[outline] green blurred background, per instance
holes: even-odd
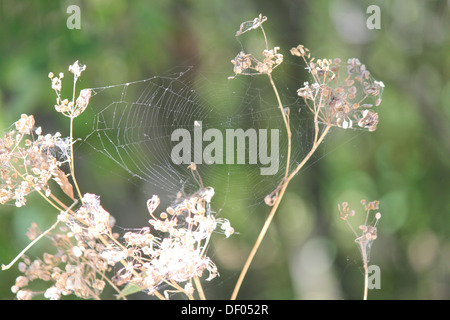
[[[386,85],[380,110],[380,124],[374,133],[335,131],[325,141],[313,163],[292,182],[240,292],[240,299],[361,299],[363,289],[363,274],[361,260],[351,232],[339,218],[336,204],[346,201],[362,216],[361,199],[380,200],[382,217],[379,223],[378,238],[373,245],[370,261],[381,269],[381,289],[369,291],[369,299],[448,299],[450,295],[450,204],[449,197],[450,111],[450,54],[449,1],[394,0],[390,1],[259,1],[190,0],[178,1],[5,1],[0,2],[0,128],[5,129],[24,113],[35,115],[36,122],[48,132],[59,131],[68,135],[68,119],[54,112],[54,95],[47,73],[65,71],[77,59],[88,66],[78,87],[94,87],[146,78],[163,73],[177,65],[194,65],[206,78],[232,75],[231,59],[242,49],[234,35],[241,22],[254,19],[260,13],[268,17],[265,27],[271,45],[278,45],[287,57],[290,48],[302,42],[317,58],[358,57],[376,78]],[[146,193],[117,176],[105,174],[105,159],[94,153],[77,154],[78,180],[83,191],[101,194],[103,206],[116,217],[118,225],[124,228],[146,226],[148,218],[145,208]],[[228,299],[244,262],[269,211],[264,205],[250,213],[244,203],[242,208],[220,213],[229,219],[239,234],[225,240],[219,236],[215,237],[210,251],[222,277],[205,284],[206,295],[212,299]],[[43,230],[54,222],[55,215],[38,196],[32,195],[23,209],[5,205],[0,208],[0,262],[7,264],[28,242],[25,232],[35,220]],[[20,272],[14,267],[0,273],[0,299],[14,299],[10,289]],[[369,30],[366,26],[367,6],[377,4],[381,10],[381,30]],[[67,7],[74,4],[81,8],[81,30],[66,28]],[[45,251],[49,243],[43,240],[28,253],[34,257]],[[307,79],[303,74],[290,85],[300,87]],[[82,124],[76,129],[80,137],[90,132]],[[104,297],[113,298],[107,290]]]

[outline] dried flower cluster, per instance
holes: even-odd
[[[286,163],[285,175],[276,189],[264,198],[265,203],[272,208],[258,237],[245,263],[232,294],[232,299],[236,298],[249,267],[264,237],[282,199],[288,185],[293,178],[311,157],[329,132],[332,127],[353,128],[355,124],[369,131],[375,131],[378,123],[378,114],[372,110],[374,106],[378,106],[381,102],[381,96],[384,86],[383,82],[375,81],[362,63],[357,58],[349,59],[345,64],[339,59],[317,59],[311,56],[310,51],[302,45],[295,47],[290,50],[291,55],[302,58],[313,80],[311,86],[307,81],[297,92],[298,96],[302,97],[314,117],[314,136],[310,150],[302,160],[291,171],[292,135],[289,118],[290,114],[289,108],[284,107],[276,85],[272,76],[273,70],[283,62],[283,56],[279,51],[279,46],[270,51],[263,24],[268,19],[260,14],[259,17],[241,24],[235,36],[239,36],[251,30],[260,29],[264,37],[265,49],[262,54],[264,58],[259,60],[252,54],[242,51],[232,60],[234,75],[228,79],[232,79],[238,75],[267,75],[277,100],[286,130],[288,148],[285,159]],[[363,235],[357,239],[365,257],[371,243],[376,237],[376,228],[365,224],[363,229]],[[348,212],[348,205],[344,204],[341,213],[345,221],[349,215],[354,215],[354,212]],[[318,126],[321,122],[325,126]]]
[[[372,211],[378,211],[379,207],[379,201],[375,200],[375,201],[368,202],[364,199],[360,202],[365,206],[366,215],[364,223],[359,226],[359,228],[362,232],[360,236],[357,232],[356,232],[350,223],[349,218],[354,216],[356,211],[352,210],[350,211],[347,201],[342,203],[342,207],[338,205],[339,214],[341,219],[345,221],[356,237],[355,241],[361,254],[364,270],[364,300],[367,300],[368,290],[368,265],[370,258],[370,253],[373,242],[377,237],[377,228],[376,226],[381,216],[380,212],[377,212],[374,216],[374,220],[373,225],[368,223],[369,216]]]
[[[307,105],[312,112],[317,115],[317,119],[325,124],[340,127],[345,129],[353,127],[355,123],[361,128],[369,129],[367,131],[375,131],[378,123],[378,114],[372,110],[373,106],[378,106],[381,102],[381,97],[384,87],[383,82],[374,80],[365,66],[356,58],[348,59],[346,63],[342,62],[339,58],[333,60],[329,59],[318,59],[312,58],[309,50],[302,45],[291,49],[291,54],[303,58],[307,67],[306,68],[313,77],[313,84],[305,82],[303,87],[297,91],[298,95],[304,99]],[[343,69],[345,70],[345,74],[341,74]]]
[[[259,16],[254,19],[250,21],[246,21],[242,23],[241,24],[238,31],[237,31],[235,36],[239,36],[243,34],[248,31],[262,27],[262,22],[263,24],[266,20],[267,22],[267,17],[260,14]]]
[[[117,284],[134,283],[142,290],[146,290],[150,294],[154,294],[160,284],[167,284],[172,288],[164,292],[166,299],[170,293],[181,292],[190,297],[194,291],[193,280],[202,276],[204,272],[209,272],[206,280],[210,280],[218,275],[217,267],[206,254],[207,245],[213,232],[220,226],[221,230],[228,238],[234,231],[227,219],[216,219],[210,210],[210,202],[215,190],[211,188],[205,188],[193,195],[173,205],[157,216],[154,213],[159,203],[159,199],[156,195],[148,201],[148,207],[151,218],[148,223],[160,236],[156,237],[151,232],[151,228],[147,227],[135,232],[127,232],[124,236],[128,254],[135,258],[119,271],[115,278]]]
[[[117,241],[118,235],[112,233],[114,218],[101,206],[99,196],[87,193],[83,197],[83,204],[77,211],[67,210],[58,216],[58,221],[65,224],[59,232],[49,236],[57,250],[56,254],[45,253],[42,259],[31,260],[25,256],[18,269],[24,274],[17,278],[12,290],[16,294],[18,299],[30,299],[35,295],[43,293],[45,298],[58,299],[63,295],[74,294],[81,298],[91,298],[98,299],[107,281],[107,273],[111,271],[111,267],[120,262],[122,266],[114,276],[112,281],[118,286],[133,284],[136,289],[130,293],[145,291],[150,295],[162,296],[158,291],[162,285],[166,284],[171,288],[164,291],[165,298],[169,298],[170,293],[181,292],[191,298],[195,291],[193,281],[201,277],[205,271],[209,272],[206,280],[211,280],[219,274],[217,268],[211,259],[206,255],[207,245],[212,234],[217,228],[228,237],[234,232],[228,220],[215,218],[210,211],[210,202],[215,190],[211,188],[206,188],[168,208],[157,217],[154,213],[159,204],[159,197],[153,196],[148,202],[148,208],[152,218],[149,222],[151,227],[145,227],[138,231],[125,233],[123,237],[125,241],[123,245]],[[52,283],[45,291],[33,291],[26,287],[37,279]],[[29,235],[35,238],[37,231],[31,230]]]
[[[278,53],[279,47],[275,47],[274,49],[268,50],[267,49],[262,52],[264,58],[262,62],[260,61],[251,54],[246,54],[243,50],[231,61],[234,66],[233,72],[237,75],[242,74],[246,75],[265,74],[269,74],[278,66],[283,62],[283,55],[280,53]]]
[[[58,217],[58,221],[64,223],[59,232],[48,235],[57,251],[55,254],[44,253],[43,258],[32,261],[27,257],[23,257],[23,261],[19,265],[19,270],[24,274],[16,279],[16,283],[12,288],[12,292],[16,293],[18,299],[30,299],[35,295],[43,293],[45,298],[56,300],[60,299],[62,295],[74,294],[78,297],[88,299],[98,299],[105,285],[106,274],[110,269],[112,264],[104,256],[104,252],[108,251],[110,247],[115,245],[112,239],[118,236],[112,234],[111,228],[114,222],[108,213],[101,207],[99,197],[91,194],[85,194],[83,198],[83,205],[76,211],[69,210],[62,212]],[[38,279],[52,283],[44,292],[40,291],[34,292],[26,287],[33,281]],[[30,240],[34,239],[38,233],[35,225],[28,233]]]
[[[16,283],[11,289],[16,295],[18,299],[28,300],[39,294],[44,294],[44,297],[53,300],[59,300],[62,295],[73,294],[81,298],[90,299],[98,299],[106,283],[104,279],[105,273],[109,267],[106,260],[99,255],[99,251],[101,246],[95,239],[80,238],[72,233],[60,233],[50,236],[53,243],[57,250],[55,254],[44,253],[43,259],[36,259],[32,261],[27,257],[23,257],[23,262],[19,263],[19,269],[23,274],[16,279]],[[51,282],[51,286],[44,291],[34,291],[26,287],[33,281],[39,279],[47,282]]]
[[[233,70],[236,75],[245,75],[268,74],[272,73],[273,70],[283,62],[283,55],[277,51],[281,50],[278,46],[271,49],[268,48],[267,39],[265,39],[266,45],[266,49],[262,53],[262,62],[252,54],[248,54],[242,51],[231,61],[234,66]],[[246,32],[254,29],[261,28],[265,38],[265,33],[262,24],[268,19],[260,14],[260,16],[251,21],[246,21],[241,24],[239,29],[236,33],[236,36],[240,36]],[[230,77],[231,80],[234,77]]]
[[[375,211],[379,209],[379,201],[375,200],[375,201],[368,202],[365,200],[361,200],[361,203],[365,206],[366,216],[365,220],[363,224],[358,227],[363,232],[360,236],[353,228],[349,221],[349,218],[355,216],[355,211],[350,209],[347,202],[343,202],[342,205],[338,205],[339,214],[341,219],[347,222],[348,225],[355,235],[356,237],[355,241],[357,244],[360,250],[364,260],[369,261],[370,255],[370,249],[373,242],[377,237],[377,230],[376,226],[378,221],[381,217],[380,211],[374,215],[375,221],[373,225],[368,224],[369,215],[371,211]]]
[[[26,196],[34,191],[44,192],[47,197],[51,192],[48,182],[52,179],[58,183],[69,196],[73,198],[73,191],[66,175],[59,167],[70,158],[70,142],[66,139],[61,137],[60,133],[43,135],[41,127],[35,128],[35,121],[33,116],[22,114],[21,118],[15,123],[15,129],[11,130],[0,138],[0,203],[3,204],[11,200],[15,200],[15,206],[20,207],[26,204]]]
[[[80,65],[78,59],[74,64],[69,67],[69,71],[74,74],[74,95],[71,102],[69,99],[62,99],[61,94],[62,85],[62,81],[64,74],[60,72],[58,78],[51,71],[48,76],[52,81],[52,88],[56,93],[57,96],[56,101],[55,110],[61,113],[70,118],[75,118],[85,111],[88,105],[92,93],[92,89],[85,89],[81,90],[78,98],[74,102],[75,92],[75,87],[76,83],[82,72],[86,69],[86,65]]]
[[[17,207],[25,205],[27,195],[33,191],[44,192],[45,196],[50,196],[51,190],[48,183],[52,178],[70,198],[74,200],[73,188],[66,175],[60,168],[63,163],[68,163],[73,167],[72,148],[72,137],[62,138],[60,133],[42,135],[42,127],[35,127],[35,120],[33,116],[22,114],[21,118],[15,122],[15,129],[9,131],[0,138],[0,203],[4,204],[13,199]],[[83,112],[87,106],[91,95],[91,90],[81,90],[76,102],[61,98],[62,80],[65,74],[61,73],[57,77],[51,72],[49,76],[52,81],[51,85],[57,96],[56,110],[73,119]],[[74,84],[73,97],[75,97],[75,83],[87,66],[80,65],[77,61],[68,68],[74,75]]]

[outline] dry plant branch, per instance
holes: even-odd
[[[44,232],[37,237],[31,242],[7,265],[2,264],[1,268],[3,272],[3,270],[8,270],[13,265],[36,243],[42,238],[51,232],[60,222],[58,218],[57,221],[50,227]],[[77,202],[76,200],[67,210],[70,210]]]
[[[333,61],[325,59],[315,62],[315,58],[311,58],[309,50],[300,45],[290,51],[292,55],[302,57],[314,80],[311,86],[306,81],[304,87],[298,90],[298,95],[304,98],[306,104],[314,116],[314,138],[312,146],[308,153],[292,172],[289,172],[292,148],[292,136],[289,119],[289,113],[285,111],[279,93],[272,76],[273,70],[283,62],[283,56],[279,51],[279,46],[270,51],[266,35],[262,24],[268,19],[261,14],[252,21],[247,21],[241,24],[236,36],[240,36],[244,33],[258,28],[262,31],[266,48],[263,52],[263,61],[258,60],[253,54],[249,54],[242,51],[231,61],[234,66],[235,76],[228,78],[232,79],[238,75],[267,75],[278,104],[287,134],[288,146],[286,158],[286,167],[285,176],[276,190],[265,198],[265,203],[273,207],[270,212],[242,269],[230,299],[236,299],[241,286],[251,264],[264,238],[290,182],[303,167],[316,151],[333,126],[344,128],[352,128],[353,122],[357,122],[359,127],[374,131],[378,122],[378,113],[367,110],[373,106],[369,104],[361,104],[370,96],[377,96],[376,106],[381,103],[381,93],[384,87],[382,82],[372,81],[370,74],[357,59],[349,59],[347,67],[347,76],[342,86],[338,85],[341,60],[337,58]],[[362,87],[362,98],[355,84],[359,83]],[[324,125],[324,130],[320,129],[320,123]]]

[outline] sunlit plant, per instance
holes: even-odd
[[[63,138],[60,133],[44,134],[44,128],[37,127],[33,115],[23,115],[0,139],[0,204],[13,202],[18,208],[27,205],[27,196],[36,191],[55,211],[55,223],[42,233],[34,223],[27,234],[31,242],[8,265],[2,265],[2,270],[7,270],[20,260],[18,266],[21,273],[11,289],[18,299],[29,299],[41,295],[49,299],[58,299],[69,294],[88,299],[100,299],[106,285],[111,286],[119,298],[126,299],[130,294],[142,291],[161,300],[169,299],[174,293],[181,293],[189,299],[207,299],[200,280],[210,281],[219,275],[219,270],[207,252],[213,232],[219,232],[227,238],[235,232],[228,219],[216,217],[212,207],[212,200],[215,193],[213,186],[204,186],[194,163],[189,167],[200,187],[196,193],[179,197],[167,208],[159,210],[160,200],[156,194],[147,201],[149,225],[120,235],[113,231],[115,219],[101,204],[99,195],[81,192],[76,179],[74,157],[74,120],[87,109],[93,90],[84,89],[77,93],[76,83],[87,67],[77,61],[68,68],[74,77],[72,97],[64,98],[61,93],[64,74],[49,74],[51,87],[56,93],[55,110],[69,118],[70,135]],[[236,299],[249,267],[272,221],[289,184],[315,152],[333,127],[345,129],[357,128],[375,132],[378,122],[378,115],[374,108],[380,104],[384,84],[373,79],[364,65],[356,57],[343,62],[339,59],[315,59],[303,45],[292,48],[289,53],[302,59],[311,77],[311,82],[298,81],[304,85],[296,91],[313,115],[314,133],[310,150],[295,168],[291,168],[292,138],[289,109],[284,107],[272,74],[284,59],[281,47],[270,47],[263,26],[267,18],[262,15],[241,24],[236,36],[258,29],[263,33],[265,48],[260,55],[240,51],[232,61],[234,76],[266,76],[274,93],[287,135],[288,143],[284,176],[276,189],[265,197],[264,201],[271,209],[236,283],[231,299]],[[365,223],[362,236],[357,237],[367,271],[368,245],[376,236],[376,228]],[[44,253],[42,258],[31,258],[25,255],[35,243],[46,236],[54,245],[53,251]],[[42,280],[49,284],[45,290],[35,291],[30,287],[34,280]],[[347,206],[340,208],[341,216],[347,221]],[[60,188],[66,197],[56,197],[55,188]],[[368,211],[376,207],[370,202]],[[68,166],[68,173],[62,169]]]

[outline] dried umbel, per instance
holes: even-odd
[[[99,299],[100,295],[108,280],[107,275],[113,265],[126,256],[126,254],[113,261],[109,253],[113,251],[118,252],[127,250],[114,240],[118,237],[111,230],[114,220],[101,206],[99,197],[92,194],[84,194],[83,203],[77,210],[73,211],[69,208],[60,214],[57,221],[52,228],[46,231],[46,237],[52,240],[55,249],[54,253],[44,253],[42,258],[32,260],[24,255],[18,269],[24,274],[16,278],[16,283],[11,289],[18,299],[30,299],[37,294],[43,294],[46,299],[57,300],[64,295],[73,294],[80,298],[89,299]],[[50,283],[45,291],[33,291],[30,284],[36,280],[40,280]],[[42,235],[36,224],[33,224],[27,234],[31,241]],[[58,225],[62,224],[57,231],[47,232]]]
[[[106,283],[102,278],[102,274],[107,271],[108,266],[105,260],[99,256],[98,251],[89,247],[84,239],[77,241],[74,236],[70,236],[66,234],[57,234],[49,237],[53,240],[57,250],[55,254],[44,253],[43,259],[36,259],[32,261],[28,257],[24,257],[22,262],[19,263],[19,270],[24,274],[17,278],[15,284],[11,289],[16,295],[18,299],[31,299],[34,295],[43,294],[45,298],[53,300],[58,300],[65,295],[73,294],[81,298],[90,299],[98,299]],[[42,280],[46,282],[50,282],[50,286],[43,292],[30,289],[31,283],[36,280]]]
[[[283,62],[283,55],[277,51],[281,49],[278,47],[274,47],[273,49],[269,49],[267,39],[262,24],[268,19],[260,14],[258,17],[251,21],[246,21],[241,24],[239,29],[236,33],[237,37],[251,30],[260,28],[264,36],[266,47],[262,52],[262,58],[258,59],[252,54],[248,54],[242,51],[231,61],[234,66],[233,70],[236,75],[244,75],[271,74],[273,70]],[[230,80],[235,77],[229,77]]]
[[[283,62],[283,55],[277,51],[281,50],[278,46],[273,49],[269,50],[265,49],[262,53],[263,57],[264,57],[263,61],[260,61],[251,54],[247,54],[242,51],[231,61],[234,66],[233,72],[237,75],[242,74],[246,75],[265,74],[269,74],[278,66]]]
[[[73,193],[72,188],[65,173],[60,169],[61,165],[69,160],[70,154],[70,144],[67,139],[61,137],[60,133],[43,135],[41,127],[35,128],[35,124],[34,117],[23,114],[19,120],[15,123],[15,130],[11,130],[0,138],[0,203],[3,204],[11,200],[15,200],[15,206],[20,207],[26,204],[26,196],[34,191],[43,192],[46,196],[50,196],[51,190],[48,184],[50,180],[56,181],[68,196],[73,198]]]
[[[98,299],[106,284],[105,275],[110,269],[108,262],[100,253],[105,251],[107,246],[94,237],[80,233],[76,234],[66,227],[62,227],[59,231],[52,234],[47,235],[53,242],[56,252],[52,254],[45,252],[42,259],[38,258],[32,261],[29,257],[24,256],[19,264],[19,269],[23,274],[16,279],[16,283],[11,289],[16,295],[18,299],[30,299],[34,296],[42,293],[46,299],[59,300],[62,296],[72,294],[85,299]],[[30,289],[31,283],[36,280],[41,280],[49,283],[49,287],[44,291],[34,291]]]
[[[48,183],[51,179],[57,182],[66,195],[74,199],[73,185],[68,181],[68,176],[60,168],[63,163],[69,163],[73,179],[73,160],[72,156],[73,144],[72,136],[63,139],[60,133],[43,135],[41,127],[35,127],[35,120],[33,115],[22,114],[20,119],[15,122],[15,130],[11,130],[0,138],[0,203],[3,204],[14,199],[17,207],[25,205],[27,195],[34,191],[43,192],[46,197],[50,196],[51,190]],[[48,76],[52,81],[51,85],[57,96],[56,110],[73,119],[83,112],[88,105],[91,94],[89,89],[82,90],[75,102],[75,89],[76,81],[87,67],[76,62],[68,68],[74,75],[74,84],[72,101],[61,98],[62,80],[65,74],[61,73],[56,77],[51,71]]]
[[[314,57],[312,59],[308,49],[301,45],[291,49],[291,55],[302,57],[306,63],[306,68],[313,77],[313,83],[305,82],[303,87],[297,90],[298,95],[303,98],[311,111],[317,116],[317,120],[325,124],[340,127],[345,129],[357,126],[371,131],[375,131],[378,123],[378,114],[372,109],[381,103],[381,97],[384,87],[383,82],[374,80],[370,73],[366,68],[358,59],[354,58],[348,59],[346,63],[337,58],[333,60],[329,59],[320,59],[316,61]]]
[[[311,157],[331,130],[332,127],[340,127],[346,129],[358,126],[369,131],[375,131],[378,123],[378,114],[373,110],[373,106],[378,106],[381,101],[381,96],[384,86],[382,82],[375,81],[362,63],[357,59],[349,59],[345,64],[339,59],[316,59],[312,57],[310,51],[302,45],[292,48],[289,52],[294,56],[301,57],[306,64],[306,68],[312,76],[312,84],[305,82],[303,87],[297,90],[297,94],[303,98],[314,118],[314,132],[310,150],[298,164],[291,170],[292,136],[290,117],[290,109],[284,106],[272,74],[273,70],[282,63],[284,58],[277,47],[270,51],[263,24],[268,19],[260,14],[259,17],[241,24],[236,36],[239,36],[251,30],[260,29],[264,37],[265,49],[262,53],[262,58],[258,59],[253,54],[242,51],[232,60],[234,75],[228,79],[232,79],[238,75],[266,75],[274,92],[286,131],[288,149],[285,156],[286,166],[285,174],[278,187],[264,198],[265,203],[272,208],[258,237],[245,263],[232,294],[232,299],[236,298],[249,267],[267,231],[283,197],[289,183]],[[363,229],[365,238],[370,234],[370,240],[373,240],[374,228]],[[354,213],[347,212],[347,205],[343,209],[343,218],[347,219],[348,215]]]
[[[267,21],[267,17],[260,14],[259,16],[254,19],[250,21],[246,21],[242,23],[241,24],[238,31],[236,32],[236,36],[239,36],[247,32],[248,31],[259,28],[261,28],[263,23],[266,21]]]
[[[359,228],[362,232],[361,236],[355,231],[349,222],[350,218],[355,216],[355,210],[350,210],[347,202],[344,202],[340,205],[338,205],[339,214],[341,219],[345,221],[356,236],[355,242],[358,244],[359,248],[365,250],[369,249],[372,243],[377,237],[377,230],[376,226],[378,221],[381,217],[381,213],[379,211],[374,215],[375,221],[373,225],[370,225],[368,221],[370,213],[379,209],[379,201],[375,200],[375,201],[368,202],[364,198],[361,202],[365,207],[366,215],[364,223],[359,226]],[[365,252],[367,253],[367,261],[369,258],[369,252]]]
[[[362,232],[359,235],[352,226],[349,221],[350,218],[355,216],[355,210],[350,210],[347,202],[343,202],[342,205],[338,205],[339,214],[341,219],[345,221],[354,234],[355,236],[355,241],[361,254],[362,259],[365,272],[365,280],[364,299],[367,299],[368,281],[368,263],[370,259],[370,253],[373,242],[377,237],[377,224],[381,216],[380,212],[375,213],[373,218],[375,222],[372,224],[369,223],[369,216],[371,212],[379,210],[379,201],[375,200],[375,201],[368,202],[364,199],[360,201],[365,206],[366,215],[364,223],[359,226],[359,228]]]
[[[207,245],[213,232],[219,229],[228,237],[234,232],[227,219],[216,219],[210,210],[210,202],[215,190],[211,188],[205,188],[191,196],[179,201],[156,216],[155,211],[160,202],[158,196],[153,196],[147,203],[151,218],[149,222],[151,227],[146,227],[136,232],[127,232],[124,236],[128,254],[136,259],[129,261],[128,265],[121,269],[115,277],[115,282],[119,285],[127,283],[133,283],[150,294],[154,294],[162,283],[171,284],[171,289],[164,292],[166,299],[170,293],[181,292],[191,297],[194,289],[192,281],[202,276],[204,272],[208,273],[207,281],[215,278],[218,274],[217,268],[211,259],[206,254]],[[152,227],[155,232],[151,232]]]
[[[89,237],[96,238],[100,235],[112,235],[112,228],[113,220],[109,213],[100,204],[100,197],[96,195],[87,193],[82,197],[82,205],[79,209],[72,212],[63,212],[59,217],[60,220],[70,227],[71,231],[76,234],[82,234]]]
[[[86,65],[80,65],[77,59],[74,64],[69,67],[69,71],[74,74],[74,87],[72,100],[61,98],[62,80],[64,77],[64,73],[59,73],[59,76],[55,76],[51,71],[48,76],[52,81],[52,88],[55,92],[57,96],[56,101],[55,110],[59,112],[72,119],[75,118],[85,111],[89,103],[89,100],[92,94],[92,89],[84,89],[80,91],[79,97],[75,101],[75,91],[76,83],[82,72],[86,69]]]

